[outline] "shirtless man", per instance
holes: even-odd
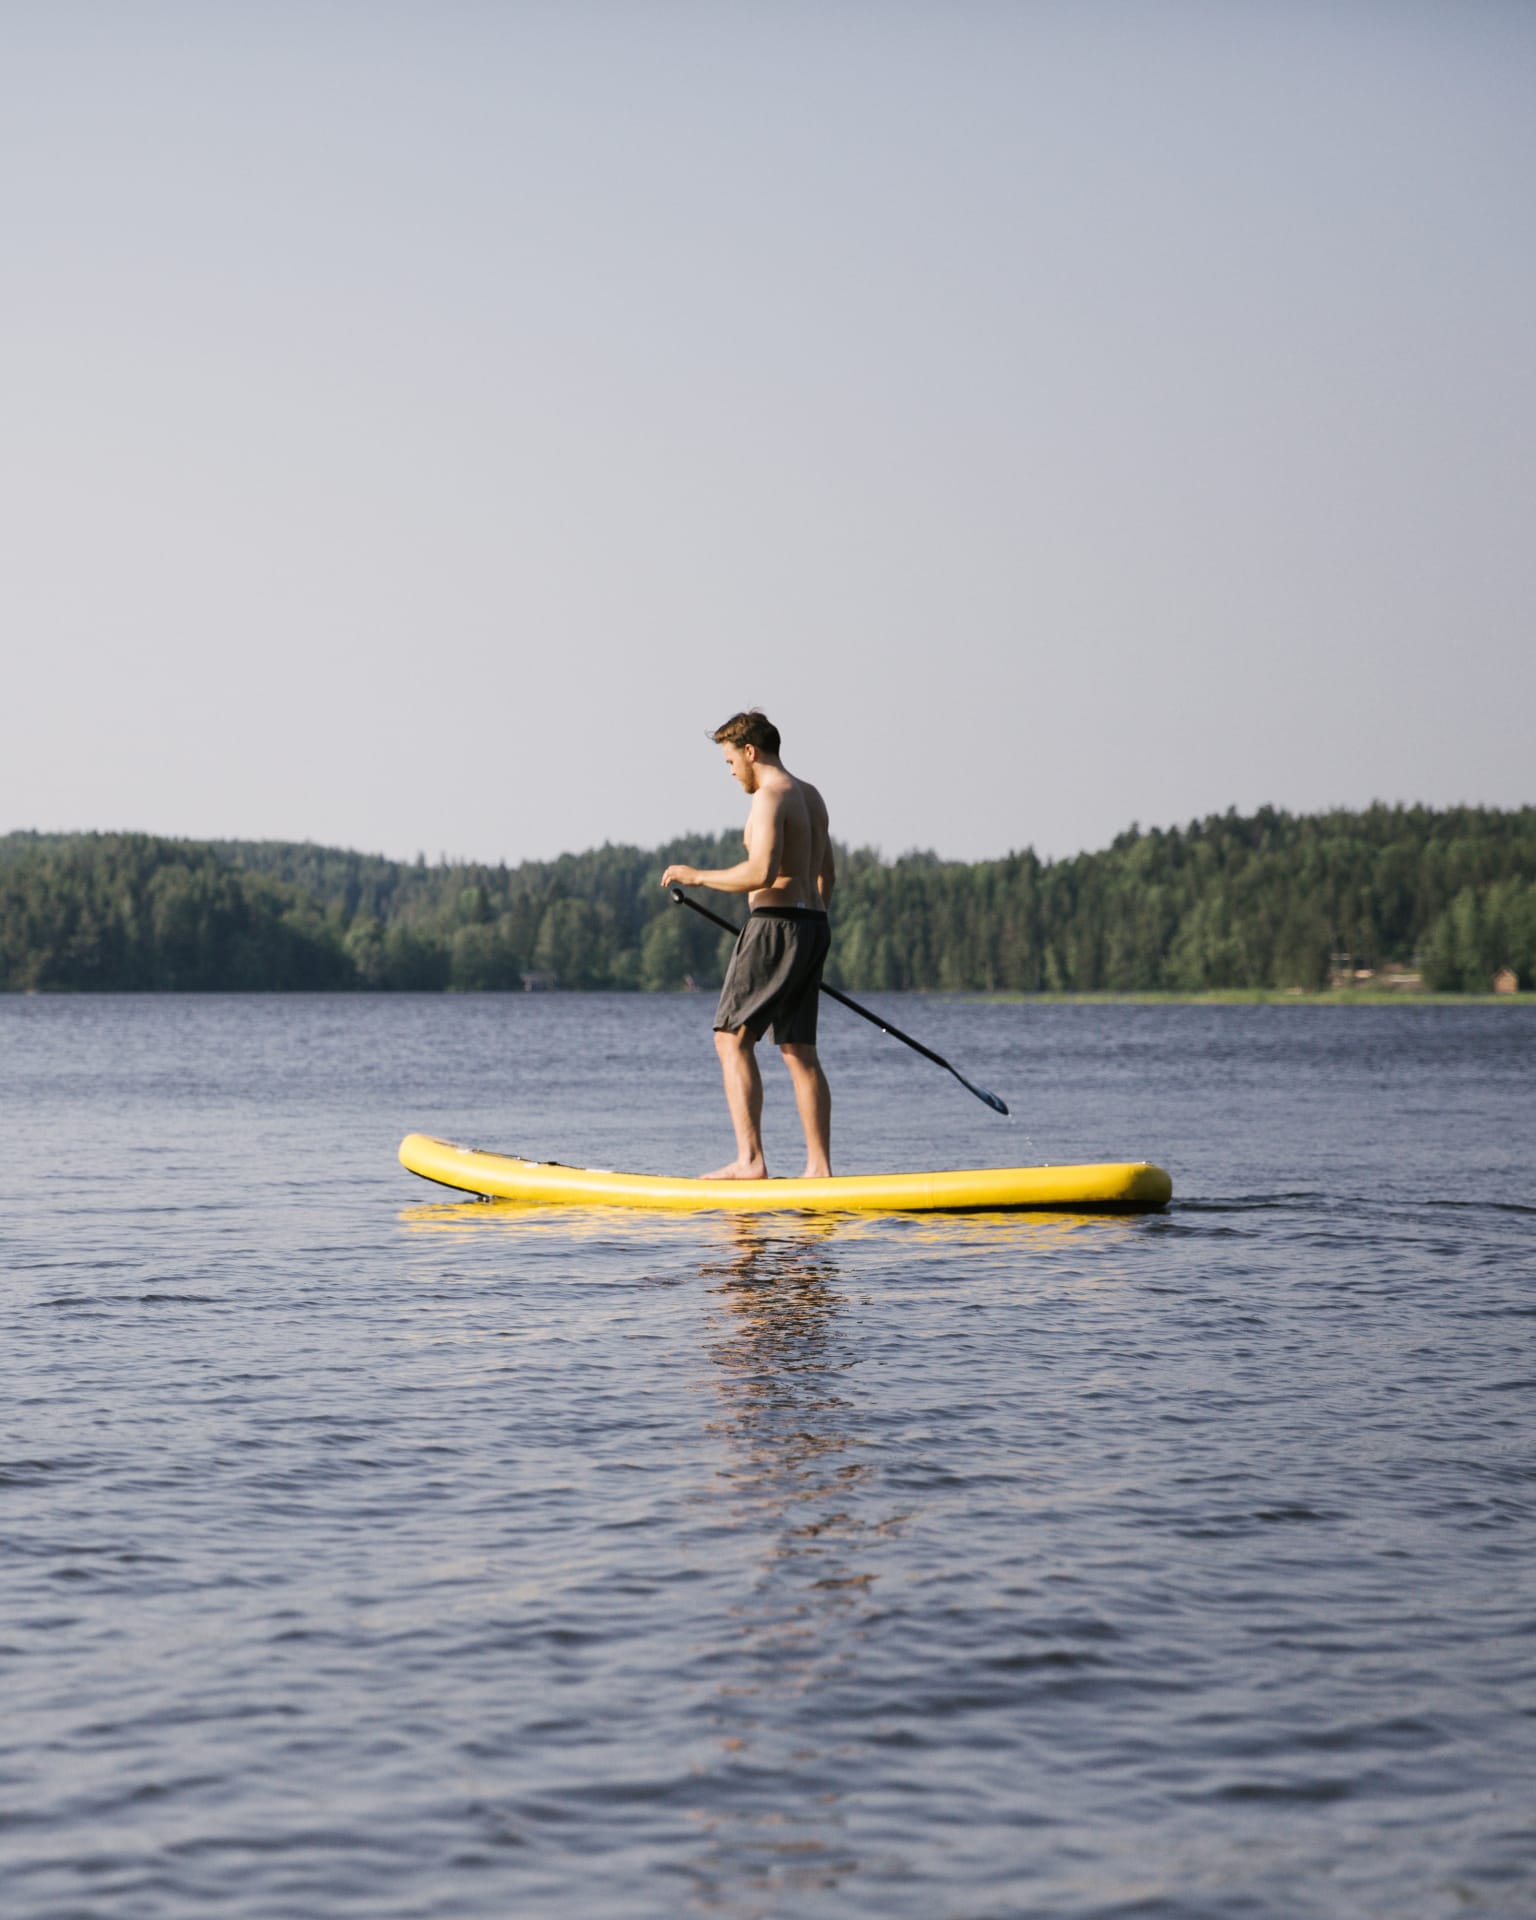
[[[743,839],[747,858],[727,870],[701,870],[682,864],[667,867],[662,886],[701,886],[747,895],[750,912],[732,955],[714,1020],[715,1040],[737,1147],[736,1159],[707,1178],[760,1179],[767,1176],[761,1133],[763,1088],[754,1048],[765,1033],[779,1046],[790,1074],[807,1148],[806,1178],[830,1177],[831,1096],[815,1045],[821,972],[830,941],[827,910],[836,877],[826,807],[817,789],[790,774],[779,759],[780,734],[759,709],[735,715],[713,733],[732,775],[752,799]]]

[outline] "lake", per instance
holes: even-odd
[[[636,1916],[1413,1920],[1536,1913],[1536,1492],[1532,1444],[1536,1370],[1536,1007],[1067,1005],[874,995],[870,1001],[1012,1106],[1002,1121],[943,1073],[832,1005],[822,1011],[838,1170],[1153,1158],[1174,1176],[1173,1208],[1148,1217],[720,1217],[525,1210],[458,1199],[403,1172],[393,1154],[411,1128],[531,1156],[655,1171],[702,1172],[731,1153],[703,997],[544,996],[0,998],[0,1688],[0,1883],[6,1920],[290,1920]],[[767,1051],[769,1160],[796,1173],[799,1140],[783,1070]]]

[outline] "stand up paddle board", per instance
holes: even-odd
[[[1057,1211],[1146,1211],[1164,1207],[1171,1197],[1171,1176],[1147,1162],[838,1176],[825,1179],[786,1178],[746,1181],[681,1178],[573,1167],[478,1150],[413,1132],[400,1144],[399,1159],[408,1170],[447,1187],[484,1196],[545,1205],[613,1206],[681,1211],[731,1210],[735,1211],[902,1212],[1031,1209]]]

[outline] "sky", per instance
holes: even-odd
[[[740,706],[763,706],[848,844],[977,860],[1030,846],[1050,858],[1231,808],[1536,802],[1536,6],[1403,0],[814,0],[198,0],[0,1],[0,630],[5,698],[0,830],[128,829],[514,861],[729,826],[744,806],[708,733]]]

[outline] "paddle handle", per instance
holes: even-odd
[[[822,980],[821,991],[876,1027],[882,1032],[898,1040],[925,1058],[949,1072],[968,1091],[993,1110],[1005,1116],[1009,1114],[1008,1106],[996,1095],[972,1084],[947,1060],[887,1020],[866,1008],[838,989]],[[667,889],[675,903],[686,906],[731,935],[738,936],[741,928],[686,895],[675,883]]]

